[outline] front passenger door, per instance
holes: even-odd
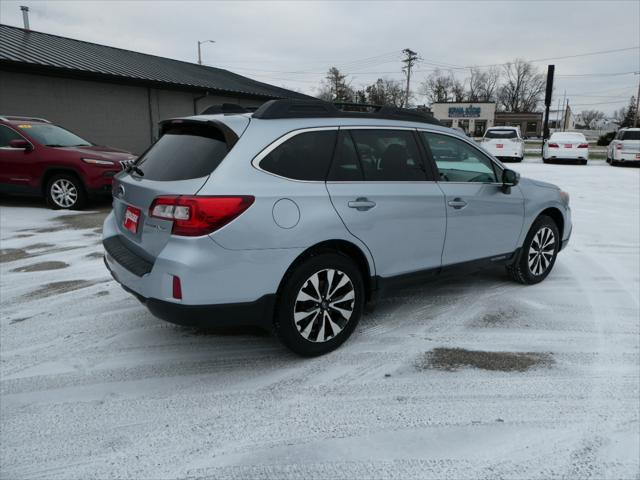
[[[512,187],[509,193],[503,192],[501,180],[501,168],[477,147],[450,135],[421,131],[420,135],[437,168],[439,177],[439,185],[444,192],[447,217],[446,239],[442,255],[443,266],[474,260],[500,256],[512,253],[517,247],[517,242],[523,225],[524,205],[522,193],[518,187]]]

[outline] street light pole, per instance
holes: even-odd
[[[198,53],[198,64],[201,65],[202,65],[201,53],[201,45],[205,43],[215,43],[215,41],[211,40],[206,40],[202,41],[197,41]]]

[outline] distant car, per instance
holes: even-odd
[[[497,158],[502,161],[512,161],[521,162],[524,157],[524,141],[518,127],[492,127],[487,129],[481,142],[481,146],[487,151]]]
[[[640,164],[640,128],[621,128],[617,133],[609,145],[607,151],[607,162],[613,165],[617,165],[621,163],[633,163]]]
[[[589,153],[589,146],[588,142],[583,134],[578,132],[554,132],[551,136],[544,144],[543,151],[543,163],[549,163],[552,161],[574,161],[583,165],[587,164]]]
[[[119,149],[96,145],[44,119],[14,116],[0,116],[0,193],[44,196],[49,206],[55,209],[82,209],[88,197],[103,194],[110,194],[113,176],[124,169],[126,162],[132,162],[136,157],[130,153]]]

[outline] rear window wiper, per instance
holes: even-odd
[[[144,172],[136,165],[132,163],[126,168],[126,172],[129,173],[133,172],[142,177],[143,175],[144,177]]]

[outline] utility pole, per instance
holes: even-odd
[[[410,87],[411,71],[416,62],[419,60],[418,54],[410,49],[406,47],[402,52],[406,57],[401,61],[406,64],[403,70],[407,76],[406,88],[405,97],[404,108],[408,108],[409,101]]]
[[[636,107],[634,117],[633,127],[637,127],[638,125],[638,118],[639,114],[638,111],[640,107],[640,80],[639,78],[638,91],[636,97]],[[637,74],[640,75],[640,73]]]
[[[549,130],[549,121],[550,107],[552,99],[555,65],[548,65],[547,79],[546,81],[545,98],[544,102],[545,106],[545,112],[543,128],[543,135],[542,150],[544,147],[544,143],[550,137]]]
[[[215,43],[215,41],[211,40],[206,40],[202,41],[197,41],[198,49],[198,64],[201,65],[202,65],[201,53],[201,45],[205,43]]]

